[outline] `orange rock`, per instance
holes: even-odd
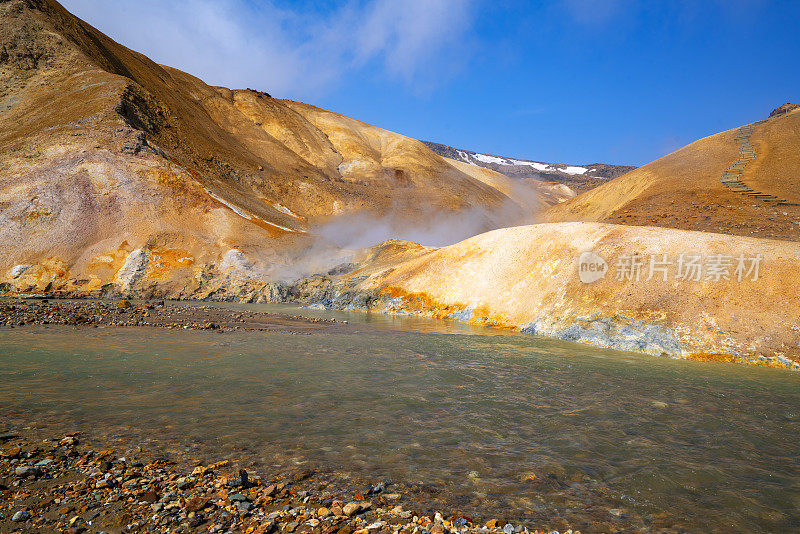
[[[184,507],[187,512],[197,512],[201,510],[207,506],[209,502],[208,499],[201,497],[194,497],[187,501]]]
[[[191,474],[193,475],[191,476],[201,477],[205,475],[209,470],[209,469],[203,466],[199,466],[195,467]]]
[[[2,454],[3,457],[11,459],[16,458],[21,454],[21,448],[18,446],[12,446],[5,449]]]

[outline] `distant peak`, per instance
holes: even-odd
[[[796,109],[800,108],[800,105],[793,103],[786,103],[779,107],[774,109],[769,116],[772,117],[782,115],[790,112]]]

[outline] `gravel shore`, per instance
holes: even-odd
[[[304,534],[438,534],[457,533],[506,534],[540,532],[494,519],[477,524],[467,517],[442,511],[425,515],[404,507],[404,497],[388,479],[360,487],[343,487],[341,479],[331,474],[305,470],[268,476],[245,469],[226,460],[184,468],[167,460],[154,458],[140,448],[121,455],[112,449],[98,450],[82,446],[80,433],[72,432],[51,438],[6,432],[0,435],[0,532],[122,533],[127,532],[229,532],[253,534],[291,533]]]
[[[154,327],[171,329],[212,330],[220,332],[233,331],[262,331],[299,334],[327,331],[348,331],[347,321],[292,316],[250,311],[237,311],[218,306],[167,302],[160,300],[133,302],[127,300],[111,301],[75,301],[40,299],[0,299],[0,326],[12,328],[33,325],[111,326],[124,327]]]

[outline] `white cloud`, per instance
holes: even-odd
[[[378,67],[379,71],[414,88],[439,82],[463,57],[463,44],[472,25],[472,0],[371,0],[347,3],[327,13],[282,9],[268,2],[255,6],[243,0],[187,0],[168,2],[160,0],[61,0],[66,8],[121,43],[162,63],[184,70],[211,84],[239,88],[250,87],[289,97],[304,97],[315,94],[362,68]]]

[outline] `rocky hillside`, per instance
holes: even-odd
[[[426,145],[439,155],[451,159],[490,169],[510,177],[523,180],[535,180],[544,182],[564,184],[577,193],[589,190],[636,168],[629,166],[595,163],[587,165],[576,165],[540,162],[479,153],[463,149],[457,149],[443,144],[424,141]]]
[[[551,207],[544,215],[548,221],[596,221],[633,225],[656,226],[795,241],[800,240],[800,109],[795,105],[787,104],[775,110],[765,119],[704,138],[559,205]]]
[[[194,280],[202,273],[232,270],[276,274],[279,266],[297,265],[297,257],[312,248],[318,258],[320,236],[369,234],[372,244],[389,236],[374,231],[379,226],[399,235],[419,235],[448,226],[459,230],[446,238],[452,242],[488,229],[529,220],[545,198],[532,188],[498,189],[492,183],[503,177],[485,169],[458,168],[418,141],[306,104],[272,98],[264,92],[213,87],[186,73],[158,64],[114,41],[66,11],[54,0],[5,0],[0,3],[0,220],[4,229],[0,236],[0,270],[13,285],[63,284],[66,279],[86,290],[116,283],[125,286],[142,279],[160,283]],[[323,231],[333,223],[339,225],[334,233]]]

